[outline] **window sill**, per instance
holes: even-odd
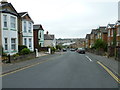
[[[18,31],[15,29],[10,29],[10,30],[14,31]]]
[[[3,28],[3,30],[8,30],[8,28]]]
[[[18,51],[14,50],[12,51],[10,52],[12,53],[16,52]]]

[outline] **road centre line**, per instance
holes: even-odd
[[[98,60],[97,63],[103,67],[115,80],[120,84],[120,79],[115,75],[105,66],[100,62]]]
[[[91,62],[92,62],[92,58],[91,60],[86,54],[86,58]]]

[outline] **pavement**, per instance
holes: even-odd
[[[106,66],[114,73],[118,76],[120,76],[120,69],[119,68],[120,62],[116,60],[113,58],[109,58],[105,56],[96,55],[91,53],[87,53],[90,57],[96,59],[98,61],[99,61]]]
[[[58,52],[52,55],[46,54],[41,54],[43,53],[39,54],[39,57],[31,60],[19,62],[20,63],[15,63],[5,64],[0,64],[1,65],[2,65],[2,74],[4,74],[15,70],[19,69],[23,67],[25,67],[38,62],[49,59],[51,57],[53,57],[57,55],[55,54],[61,55],[59,54],[63,54],[63,52]],[[99,61],[106,66],[113,72],[119,76],[120,76],[119,68],[118,68],[120,64],[120,62],[117,61],[113,58],[108,58],[104,56],[101,56],[90,53],[86,53],[89,57],[97,60],[98,61]]]

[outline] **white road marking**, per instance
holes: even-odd
[[[86,55],[86,58],[91,62],[93,61]]]

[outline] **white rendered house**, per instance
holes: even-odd
[[[0,14],[1,12],[0,16],[1,14],[0,18],[1,26],[0,24],[1,28],[0,26],[1,32],[1,39],[3,51],[4,53],[12,55],[17,53],[18,51],[18,14],[14,7],[13,8],[12,4],[5,1],[2,1],[0,5]]]

